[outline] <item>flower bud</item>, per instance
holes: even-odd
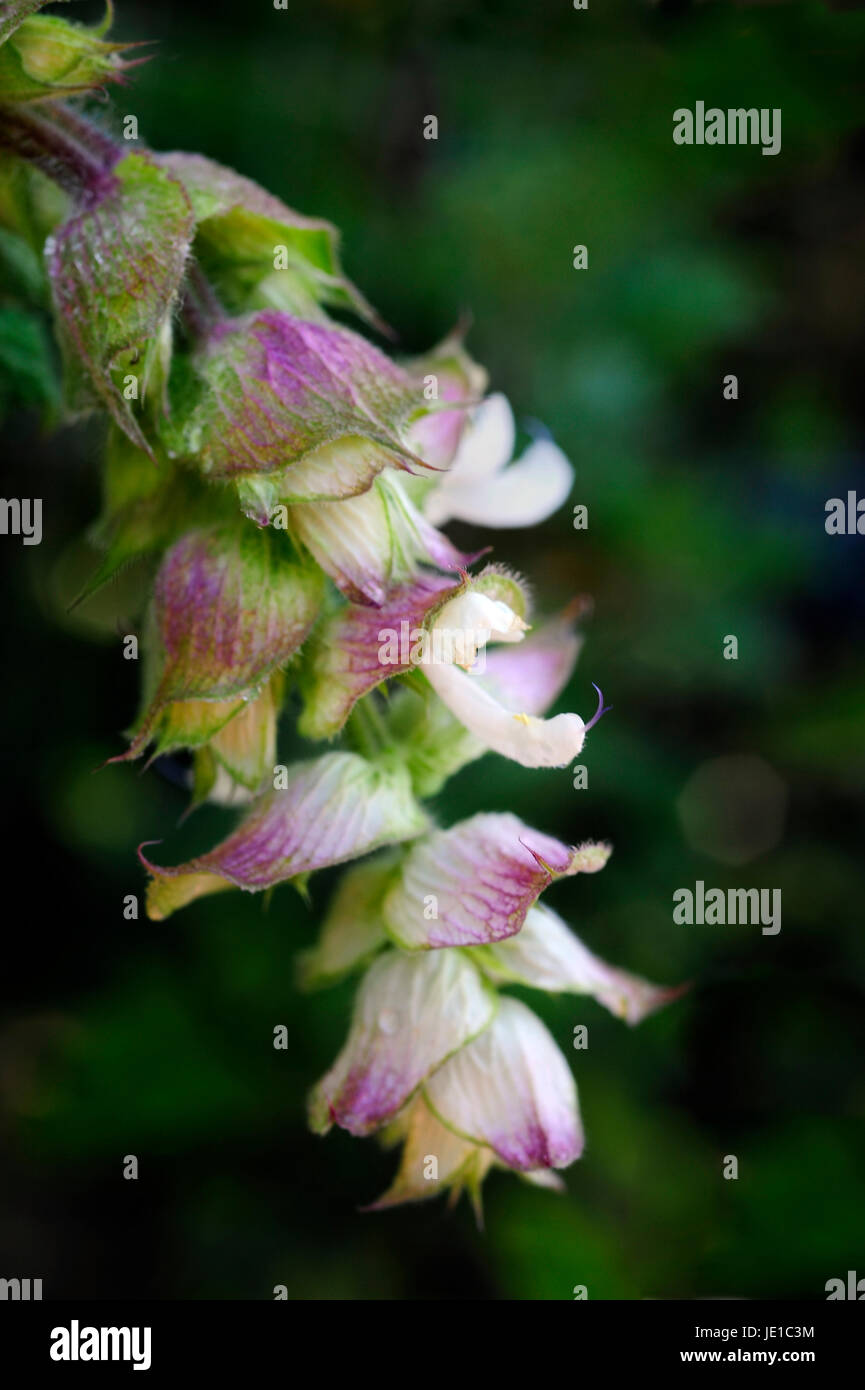
[[[108,82],[123,82],[125,71],[142,60],[129,63],[120,57],[131,45],[103,42],[97,32],[53,16],[38,15],[24,20],[0,49],[0,102],[11,104],[58,99],[103,87]]]

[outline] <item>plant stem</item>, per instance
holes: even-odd
[[[71,135],[81,147],[87,150],[107,169],[111,169],[123,155],[123,149],[121,145],[70,105],[57,103],[51,106],[54,121]]]
[[[376,704],[374,695],[371,694],[359,700],[351,714],[349,726],[353,737],[360,751],[368,757],[374,757],[392,746],[392,741],[388,734],[385,723]]]
[[[83,133],[80,125],[76,133],[53,120],[16,107],[0,109],[0,146],[33,164],[72,195],[97,198],[111,183],[111,172],[77,137]]]

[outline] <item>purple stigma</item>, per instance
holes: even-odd
[[[592,718],[584,727],[587,733],[599,720],[602,716],[613,708],[612,706],[604,706],[602,690],[592,681],[593,687],[597,692],[599,698],[597,711]]]

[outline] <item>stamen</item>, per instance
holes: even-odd
[[[613,708],[612,706],[604,706],[602,690],[592,681],[593,687],[597,692],[599,698],[596,712],[590,721],[584,725],[586,733],[599,721],[602,716]]]

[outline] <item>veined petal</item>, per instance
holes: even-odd
[[[442,952],[419,957],[392,950],[373,963],[359,988],[350,1034],[336,1062],[314,1090],[310,1104],[310,1123],[315,1132],[326,1132],[334,1122],[355,1135],[368,1134],[390,1120],[434,1069],[489,1025],[495,1010],[495,997],[484,985],[473,964],[459,952]]]
[[[276,757],[276,726],[283,695],[284,678],[281,672],[275,672],[259,695],[246,701],[238,714],[219,730],[210,742],[210,749],[221,767],[236,781],[249,791],[257,791],[274,765]]]
[[[524,1171],[565,1167],[579,1157],[584,1146],[576,1086],[566,1061],[544,1024],[522,1002],[504,997],[490,1026],[452,1057],[425,1082],[424,1093],[430,1105],[442,1122],[468,1141],[489,1145],[508,1167]]]
[[[336,501],[356,497],[366,492],[390,461],[388,453],[380,446],[360,437],[347,436],[332,444],[323,446],[284,470],[265,474],[242,474],[235,482],[241,509],[261,527],[273,523],[282,530],[282,519],[277,509],[297,503]]]
[[[175,702],[219,702],[208,730],[205,710],[197,710],[203,725],[199,744],[221,727],[253,692],[301,646],[317,617],[322,596],[322,582],[318,573],[291,563],[284,539],[254,530],[239,520],[236,527],[214,527],[188,533],[166,553],[155,582],[154,611],[163,662],[156,689],[139,721],[133,741],[120,760],[136,757],[154,739],[160,751],[177,744],[177,729],[161,729],[162,713]],[[236,709],[223,703],[236,699]]]
[[[424,561],[456,573],[474,558],[456,550],[446,538],[427,523],[403,493],[392,469],[386,471],[361,495],[337,502],[329,501],[293,506],[291,516],[298,536],[345,595],[354,602],[382,605],[391,586],[408,582],[417,574],[419,564]]]
[[[418,511],[407,494],[400,479],[392,468],[381,475],[378,481],[387,505],[388,519],[393,538],[394,565],[393,574],[397,581],[410,578],[416,571],[418,562],[426,562],[441,569],[454,572],[465,568],[477,558],[477,554],[466,554],[460,551]]]
[[[158,921],[197,896],[231,885],[256,892],[305,873],[354,858],[387,844],[396,843],[421,833],[427,821],[411,795],[408,773],[398,767],[383,769],[352,753],[334,753],[287,768],[286,784],[263,795],[233,833],[213,850],[176,867],[158,866],[139,856],[153,877],[148,889],[148,915]]]
[[[326,501],[293,506],[291,515],[296,534],[322,568],[349,599],[360,604],[380,605],[386,597],[392,565],[392,546],[385,503],[378,488],[374,485],[361,495],[336,502]]]
[[[399,879],[385,899],[383,913],[384,925],[397,943],[407,949],[481,945],[508,937],[519,931],[535,898],[556,878],[584,871],[588,861],[584,850],[572,850],[560,842],[526,826],[514,815],[481,813],[444,831],[434,831],[423,838],[406,856]]]
[[[457,590],[450,579],[426,572],[414,581],[391,592],[381,608],[349,605],[325,622],[315,634],[301,674],[304,710],[298,725],[301,733],[308,738],[332,738],[342,727],[356,701],[386,679],[409,670],[417,660],[416,642],[427,616],[446,592]]]
[[[569,713],[558,715],[551,719],[542,719],[522,711],[515,714],[504,708],[473,675],[452,665],[432,664],[424,668],[427,679],[445,704],[459,721],[488,748],[527,767],[566,767],[582,750],[585,734],[585,723],[579,716]]]
[[[660,987],[608,964],[590,952],[559,916],[543,903],[530,909],[522,928],[516,935],[483,951],[482,969],[497,983],[519,983],[555,993],[589,994],[616,1016],[633,1025],[682,994],[684,987]]]

